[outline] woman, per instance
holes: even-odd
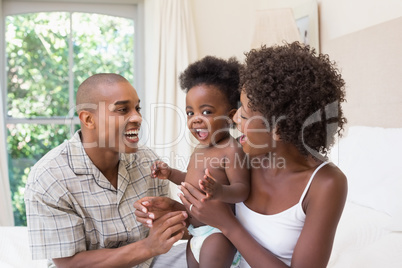
[[[315,55],[315,51],[296,42],[285,46],[266,47],[246,53],[246,69],[242,72],[241,107],[235,115],[239,130],[244,134],[240,138],[243,149],[250,157],[251,175],[251,189],[248,199],[242,203],[236,204],[236,217],[227,205],[212,201],[200,201],[206,197],[204,193],[187,183],[180,187],[183,193],[180,197],[185,207],[191,210],[191,216],[209,225],[219,228],[238,250],[242,256],[240,267],[327,267],[337,226],[342,213],[347,193],[347,183],[345,175],[333,164],[326,162],[326,156],[335,139],[335,135],[340,133],[346,120],[343,116],[341,104],[345,99],[344,82],[334,65],[324,54]]]

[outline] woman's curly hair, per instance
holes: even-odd
[[[206,57],[189,65],[184,72],[180,74],[179,78],[180,86],[187,93],[192,88],[202,84],[215,86],[226,96],[231,109],[237,109],[240,96],[239,90],[240,76],[239,72],[242,65],[233,57],[226,60],[212,56],[206,56]]]
[[[281,140],[295,145],[304,156],[312,155],[316,158],[326,157],[335,140],[335,134],[341,135],[346,119],[343,115],[341,103],[345,101],[345,83],[334,63],[330,61],[328,55],[316,54],[315,49],[303,45],[298,42],[294,43],[270,47],[263,46],[259,49],[254,49],[246,54],[246,66],[241,72],[241,90],[245,91],[249,100],[249,108],[261,112],[268,122],[272,122],[271,131],[276,126],[276,133],[280,136]]]

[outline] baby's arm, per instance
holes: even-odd
[[[178,185],[180,185],[185,179],[186,173],[181,171],[180,170],[169,167],[169,165],[162,161],[155,161],[152,166],[151,169],[151,174],[152,178],[167,179],[172,182]]]
[[[232,148],[225,162],[225,171],[230,185],[223,185],[214,179],[207,168],[205,171],[205,175],[199,182],[199,186],[208,196],[203,200],[210,199],[216,199],[228,203],[235,203],[245,201],[249,195],[250,185],[250,173],[246,156],[241,148]]]

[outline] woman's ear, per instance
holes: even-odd
[[[277,126],[273,129],[272,134],[272,139],[275,141],[280,141],[281,139],[280,135],[278,134],[278,130]]]
[[[81,125],[86,127],[88,129],[93,129],[96,127],[94,117],[92,113],[88,111],[84,110],[83,110],[81,111],[80,111],[78,116],[81,122]]]

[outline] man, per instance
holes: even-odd
[[[171,212],[154,221],[150,230],[135,220],[133,203],[146,196],[167,196],[169,187],[166,181],[150,178],[151,164],[158,158],[150,149],[138,146],[138,134],[141,126],[140,101],[134,87],[122,76],[115,74],[97,74],[90,77],[80,85],[76,98],[77,110],[81,128],[72,138],[49,152],[32,168],[26,185],[25,198],[30,246],[33,259],[51,259],[57,267],[149,267],[153,257],[168,252],[174,243],[182,238],[185,228],[186,212],[181,211]]]

